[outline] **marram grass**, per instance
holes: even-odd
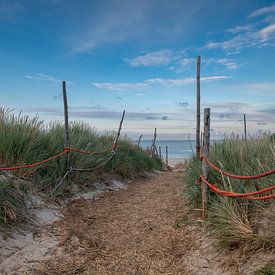
[[[216,236],[219,243],[222,247],[236,247],[245,246],[254,249],[266,248],[275,249],[275,204],[274,199],[263,201],[250,201],[240,198],[223,197],[208,190],[208,198],[207,217],[211,230],[212,234]],[[275,169],[275,141],[273,137],[268,135],[261,135],[260,137],[247,140],[239,139],[234,136],[211,146],[210,153],[210,160],[217,166],[228,172],[239,175],[252,175]],[[241,193],[252,192],[275,184],[275,175],[255,180],[243,180],[231,179],[224,177],[219,173],[210,168],[209,178],[209,182],[215,184],[221,189]],[[185,175],[185,181],[186,183],[185,192],[192,203],[197,206],[201,206],[201,194],[200,185],[196,185],[195,182],[201,173],[201,161],[193,157],[187,168]]]
[[[100,154],[92,155],[84,155],[77,153],[70,153],[71,166],[74,167],[88,169],[95,169],[90,172],[74,172],[70,174],[69,179],[65,181],[57,188],[58,184],[66,172],[65,161],[65,155],[58,159],[35,167],[19,170],[12,172],[17,177],[26,180],[29,188],[36,188],[48,194],[59,195],[71,192],[71,186],[77,184],[79,187],[92,185],[96,181],[106,180],[112,177],[123,179],[131,179],[154,169],[162,169],[162,164],[159,158],[150,158],[144,151],[140,149],[127,138],[119,139],[117,153],[105,166],[100,165],[110,157],[110,152],[104,152]],[[53,123],[46,128],[38,118],[31,119],[27,116],[20,114],[16,116],[5,110],[0,109],[0,161],[1,167],[7,167],[28,164],[49,158],[63,151],[64,147],[64,128],[62,124],[58,123]],[[70,123],[70,146],[78,149],[99,152],[103,151],[112,147],[116,133],[99,134],[89,125],[78,122]],[[19,220],[19,217],[22,213],[17,209],[21,208],[23,202],[21,189],[13,184],[5,182],[0,178],[0,228],[2,224],[12,224]]]

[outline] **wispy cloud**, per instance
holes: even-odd
[[[50,82],[56,84],[61,82],[61,80],[49,75],[38,73],[36,74],[26,74],[25,77],[26,78],[38,81],[43,81]]]
[[[116,44],[124,42],[135,42],[140,44],[145,42],[153,42],[157,44],[170,41],[173,42],[188,35],[193,30],[187,26],[197,25],[197,17],[206,5],[205,1],[198,1],[192,4],[187,1],[168,1],[148,0],[146,1],[135,0],[131,1],[101,1],[102,5],[95,4],[88,6],[86,11],[81,10],[81,18],[79,26],[79,30],[73,33],[69,45],[71,46],[74,53],[85,53],[110,44]],[[165,20],[159,19],[164,16]]]
[[[172,50],[165,49],[157,51],[153,51],[142,54],[132,58],[125,58],[124,61],[131,67],[151,67],[160,66],[167,67],[168,69],[177,73],[182,73],[190,70],[194,71],[196,64],[196,59],[192,57],[193,58],[186,57],[185,51],[179,50],[178,51]],[[204,57],[203,60],[203,65],[208,66],[218,65],[226,69],[233,70],[238,68],[239,66],[234,60],[226,58],[217,59]]]
[[[210,49],[215,49],[220,48],[224,50],[229,51],[238,52],[245,48],[254,47],[260,47],[270,45],[272,45],[273,39],[275,38],[274,33],[275,35],[275,24],[273,24],[268,26],[257,31],[252,32],[248,32],[241,34],[239,34],[233,38],[232,39],[220,42],[210,42],[206,44],[205,48]]]
[[[173,79],[154,78],[149,79],[142,81],[144,82],[132,83],[112,83],[108,82],[100,83],[99,82],[93,83],[94,86],[100,89],[110,90],[115,91],[121,91],[142,90],[148,89],[151,87],[155,85],[168,86],[180,86],[185,85],[192,84],[196,82],[196,78]],[[230,76],[209,76],[205,77],[201,77],[201,81],[204,82],[216,81],[223,80],[231,78]],[[142,94],[137,94],[140,95]]]
[[[163,49],[165,50],[153,51],[155,52],[149,52],[139,56],[132,58],[125,58],[124,60],[129,66],[134,67],[141,67],[165,65],[167,65],[171,63],[175,57],[173,52],[170,50]]]
[[[253,12],[248,16],[251,19],[258,16],[265,16],[265,19],[260,21],[245,25],[241,26],[235,26],[228,29],[227,31],[235,35],[233,38],[227,40],[221,41],[213,41],[206,43],[204,48],[209,49],[216,49],[220,48],[230,53],[238,53],[245,48],[270,46],[273,47],[275,46],[275,27],[274,18],[270,20],[270,16],[274,13],[275,15],[275,4],[271,6],[264,7]]]
[[[238,26],[232,27],[227,30],[227,32],[234,34],[236,34],[249,31],[253,28],[252,27],[251,25],[241,25],[243,26]]]
[[[264,7],[256,10],[248,15],[250,16],[248,17],[254,17],[261,16],[272,13],[275,13],[275,4],[272,4],[274,5]]]
[[[101,83],[97,82],[92,84],[99,89],[103,89],[115,91],[121,91],[138,90],[143,90],[147,88],[148,86],[147,84],[142,82],[136,83],[111,83],[105,82]]]

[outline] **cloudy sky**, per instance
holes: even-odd
[[[275,1],[259,0],[194,0],[78,0],[0,0],[0,83],[1,105],[17,112],[22,110],[24,114],[32,115],[39,114],[40,118],[46,121],[63,119],[62,109],[61,80],[68,80],[68,92],[70,119],[86,121],[99,130],[113,130],[117,128],[122,111],[127,110],[124,131],[134,138],[140,134],[151,135],[155,126],[162,138],[186,138],[189,133],[193,136],[195,124],[196,76],[196,56],[202,55],[201,81],[202,107],[210,107],[212,114],[211,119],[212,137],[218,137],[225,133],[236,132],[241,133],[243,128],[242,120],[244,112],[247,116],[249,133],[260,131],[275,130]]]

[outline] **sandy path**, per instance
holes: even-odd
[[[199,238],[191,233],[186,208],[183,204],[182,190],[183,186],[183,174],[178,172],[165,172],[151,178],[130,184],[126,190],[106,193],[100,198],[95,200],[87,200],[81,199],[71,203],[64,213],[64,218],[58,222],[52,227],[52,231],[59,236],[60,242],[53,252],[51,259],[44,262],[39,272],[35,270],[32,274],[167,274],[231,274],[209,263],[209,259],[215,255],[209,249],[209,242]]]

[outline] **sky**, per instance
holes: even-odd
[[[38,115],[46,124],[53,120],[63,120],[63,106],[61,85],[62,79],[67,82],[70,121],[81,120],[90,125],[99,131],[116,130],[123,110],[127,110],[122,132],[135,139],[142,134],[146,137],[151,137],[156,126],[159,139],[184,139],[195,136],[196,116],[196,57],[201,56],[201,118],[203,122],[203,108],[211,107],[211,138],[215,139],[232,132],[243,134],[243,113],[247,118],[247,129],[250,134],[275,130],[275,1],[259,0],[129,0],[0,0],[0,106],[17,113],[21,111],[25,115],[33,116]]]

